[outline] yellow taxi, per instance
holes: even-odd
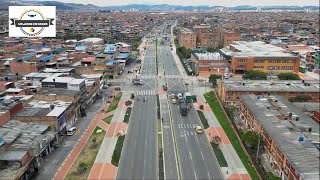
[[[195,130],[197,134],[202,134],[203,130],[202,132],[202,127],[201,126],[197,126],[196,125]]]

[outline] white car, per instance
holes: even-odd
[[[180,93],[177,94],[179,100],[182,100],[183,98],[182,94]]]
[[[76,127],[72,127],[68,129],[67,132],[67,136],[71,136],[76,132],[77,128]]]

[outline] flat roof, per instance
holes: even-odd
[[[218,52],[214,53],[194,53],[195,56],[197,60],[227,60]]]
[[[5,161],[18,161],[22,159],[25,155],[25,154],[29,153],[26,151],[7,151],[0,153],[0,160]]]
[[[16,92],[18,93],[22,91],[23,91],[23,89],[17,88],[10,88],[5,91],[6,92],[10,92],[8,93],[12,92]]]
[[[223,51],[225,52],[230,51],[232,51],[226,54],[231,54],[232,56],[239,57],[253,56],[254,57],[297,57],[289,53],[284,49],[270,44],[266,44],[265,42],[259,41],[254,41],[250,42],[244,41],[232,41],[234,42],[228,46],[235,48],[236,50],[240,52],[234,52],[229,49],[224,48]]]
[[[91,62],[95,61],[96,57],[88,57],[82,60],[80,61],[83,62]]]
[[[47,116],[53,116],[57,117],[61,115],[62,113],[66,111],[66,108],[64,107],[55,107],[52,111],[47,114]]]
[[[257,120],[264,130],[274,142],[275,144],[286,157],[290,164],[294,166],[303,179],[320,179],[319,171],[320,169],[319,158],[319,151],[315,145],[319,143],[319,125],[312,119],[303,113],[302,111],[287,100],[280,96],[257,96],[253,94],[249,95],[241,95],[240,98],[241,102],[245,105]],[[299,122],[294,119],[290,120],[282,120],[277,118],[284,115],[288,116],[292,112],[292,118],[299,117]],[[302,142],[297,141],[300,137],[304,137],[306,141]],[[309,132],[309,128],[313,128],[311,132]]]
[[[48,88],[44,87],[39,90],[38,90],[36,94],[46,94],[50,95],[65,96],[69,96],[73,97],[77,95],[78,93],[79,95],[79,91],[73,90],[64,89],[58,88]]]
[[[236,91],[255,92],[282,92],[280,91],[287,92],[319,92],[320,90],[320,82],[318,81],[306,81],[303,84],[301,80],[292,81],[278,80],[274,81],[266,80],[233,80],[227,79],[229,80],[222,80],[223,85],[225,90],[227,91],[231,91],[238,92]],[[305,84],[310,84],[310,86],[305,86]],[[242,84],[245,83],[245,85]]]
[[[52,77],[52,76],[47,78],[41,81],[44,82],[49,82],[64,83],[79,84],[83,82],[86,79],[77,79],[70,77]]]

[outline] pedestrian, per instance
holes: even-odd
[[[163,121],[163,116],[162,118],[162,123]]]

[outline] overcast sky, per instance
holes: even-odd
[[[135,4],[163,4],[186,5],[209,5],[216,6],[216,5],[229,7],[242,5],[261,6],[273,6],[277,5],[300,6],[308,6],[310,5],[315,6],[319,6],[319,0],[55,0],[57,1],[69,3],[73,3],[92,4],[100,6],[120,5]]]

